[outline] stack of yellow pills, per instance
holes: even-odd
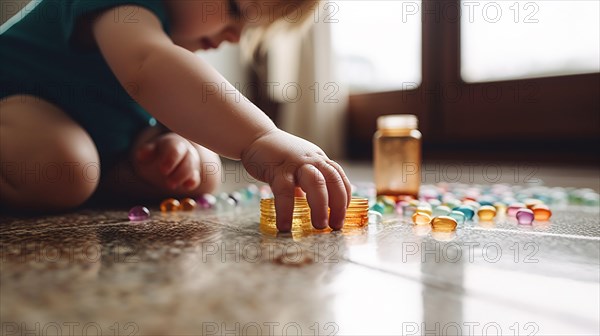
[[[368,224],[369,220],[368,216],[369,210],[369,204],[368,199],[364,198],[359,198],[353,197],[350,202],[349,206],[346,211],[346,216],[344,222],[344,226],[361,227]]]
[[[369,222],[369,206],[368,199],[364,198],[352,198],[346,213],[344,224],[345,227],[361,227],[365,225]],[[302,197],[295,197],[292,221],[292,232],[313,231],[310,215],[310,210],[306,198]],[[275,203],[273,198],[269,198],[260,200],[260,209],[261,213],[260,222],[261,229],[268,231],[276,231],[276,218]]]
[[[294,203],[294,207],[292,221],[292,232],[301,232],[305,229],[308,229],[312,226],[310,216],[310,210],[306,198],[296,197]],[[275,203],[273,198],[269,198],[267,199],[261,199],[260,204],[260,209],[261,213],[260,224],[261,228],[268,231],[277,230],[276,225],[276,218]]]

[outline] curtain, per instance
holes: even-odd
[[[339,159],[344,157],[346,118],[348,95],[347,90],[337,78],[331,36],[331,24],[320,22],[315,24],[306,32],[277,34],[269,44],[267,51],[267,81],[274,89],[268,91],[270,98],[280,103],[278,118],[279,128],[315,143],[323,149],[329,157]]]

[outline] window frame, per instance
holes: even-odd
[[[450,144],[456,148],[468,148],[473,142],[488,144],[490,149],[499,148],[499,144],[531,143],[531,151],[543,148],[549,142],[562,144],[566,151],[572,145],[590,144],[591,148],[597,147],[600,137],[600,73],[596,73],[475,83],[468,83],[462,80],[460,72],[461,49],[460,36],[460,17],[453,15],[430,15],[451,8],[460,8],[460,0],[423,0],[421,12],[422,18],[422,81],[420,86],[412,90],[355,94],[350,95],[348,115],[348,152],[351,158],[369,158],[372,152],[371,145],[372,136],[376,129],[376,120],[380,115],[403,113],[416,114],[419,119],[419,129],[423,132],[425,149],[445,151]]]

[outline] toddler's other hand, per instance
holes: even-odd
[[[140,145],[134,149],[133,156],[133,164],[134,168],[139,175],[147,181],[158,187],[176,192],[193,190],[199,186],[200,182],[200,158],[198,152],[191,142],[175,133],[164,133]]]
[[[262,136],[247,147],[242,154],[242,162],[247,171],[255,178],[270,185],[275,197],[277,228],[281,231],[290,231],[294,204],[295,187],[300,187],[304,190],[310,207],[313,226],[318,229],[322,229],[328,226],[336,230],[342,228],[346,210],[351,197],[351,187],[349,181],[340,165],[328,158],[324,152],[317,146],[305,140],[280,130],[276,129]],[[330,208],[329,222],[327,216],[328,208]]]

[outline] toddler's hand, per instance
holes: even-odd
[[[133,166],[137,173],[144,179],[160,188],[175,191],[189,191],[198,187],[200,183],[200,159],[198,151],[194,147],[191,142],[175,133],[165,133],[145,143],[141,144],[138,148],[134,149],[133,156]]]
[[[349,181],[340,165],[329,159],[319,147],[305,140],[277,129],[262,136],[247,147],[242,154],[242,162],[247,171],[255,178],[270,185],[275,197],[277,228],[281,231],[290,231],[294,204],[295,187],[299,186],[304,190],[310,207],[313,226],[318,229],[326,228],[328,224],[333,229],[342,229],[346,210],[351,197],[351,187]],[[330,216],[328,221],[327,215],[328,207],[330,208]]]

